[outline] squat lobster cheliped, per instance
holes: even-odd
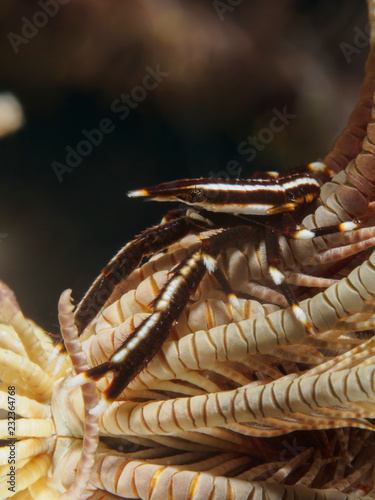
[[[266,262],[269,278],[292,308],[295,317],[311,333],[311,327],[282,271],[282,257],[279,242],[280,235],[290,239],[309,239],[337,232],[349,231],[359,226],[356,222],[349,222],[311,229],[294,230],[290,221],[285,221],[289,212],[300,212],[319,197],[321,184],[331,179],[331,172],[323,163],[317,162],[303,167],[291,169],[281,174],[269,173],[259,173],[247,180],[188,179],[166,183],[130,192],[130,197],[145,197],[160,201],[181,201],[194,208],[171,210],[160,224],[146,230],[122,248],[103,270],[80,303],[74,315],[80,334],[104,306],[117,284],[135,270],[144,256],[157,253],[191,233],[197,234],[201,245],[178,264],[172,275],[151,305],[152,312],[127,338],[108,361],[92,368],[75,378],[73,383],[84,383],[86,379],[97,380],[109,372],[113,372],[113,380],[104,393],[105,400],[113,401],[154,356],[166,339],[173,324],[185,307],[191,294],[196,290],[207,271],[213,275],[233,306],[238,307],[237,296],[225,274],[217,264],[217,259],[222,251],[239,241],[253,240],[258,242],[264,241],[266,252]],[[207,229],[214,232],[208,236],[202,235]]]

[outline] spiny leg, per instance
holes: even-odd
[[[336,234],[343,232],[350,232],[361,227],[363,221],[348,221],[337,224],[309,229],[290,229],[295,227],[295,222],[291,214],[283,214],[283,224],[284,228],[282,233],[285,237],[298,240],[303,239],[309,239]],[[341,269],[345,267],[360,251],[365,249],[363,240],[360,242],[334,248],[318,253],[313,259],[321,264],[326,263],[331,263],[331,268],[326,270],[326,274],[332,276]],[[320,286],[316,276],[311,276],[300,273],[301,280],[296,280],[295,284],[302,286],[306,286],[302,282],[305,279],[312,279],[311,283],[307,285],[308,286]],[[367,247],[372,246],[371,238],[366,241]],[[334,283],[328,283],[325,285],[322,281],[322,286],[329,286]],[[293,221],[291,224],[286,223],[288,219]],[[308,262],[311,262],[311,256],[308,256]],[[334,259],[334,253],[338,255]],[[314,280],[317,284],[311,284]]]
[[[287,282],[284,273],[281,272],[279,268],[282,260],[278,237],[279,231],[269,226],[266,226],[266,249],[267,261],[270,275],[275,284],[279,287],[292,309],[295,315],[304,325],[309,332],[312,332],[312,329],[303,310],[301,309],[297,300]],[[310,239],[321,236],[342,232],[351,231],[359,227],[359,223],[350,221],[334,225],[311,229],[303,229],[299,230],[291,229],[291,225],[282,229],[282,233],[286,238],[301,239]],[[283,219],[283,225],[287,226],[286,221],[294,218],[289,214],[284,214]]]
[[[354,230],[360,227],[362,223],[351,221],[346,221],[338,224],[320,227],[318,228],[294,230],[290,228],[287,228],[282,231],[284,236],[295,239],[311,239],[320,236],[324,236],[328,235],[342,232],[346,232]]]
[[[292,308],[294,314],[298,320],[302,322],[306,329],[310,332],[312,331],[311,325],[310,325],[304,312],[301,308],[291,289],[286,281],[285,275],[281,272],[280,267],[282,259],[278,235],[279,231],[269,226],[266,226],[266,238],[265,236],[266,254],[267,262],[270,275],[274,283],[278,286],[288,303]]]
[[[212,258],[215,262],[215,266],[212,270],[212,263],[210,267],[205,262],[207,270],[213,274],[221,288],[226,295],[229,302],[236,311],[242,316],[242,310],[237,295],[233,290],[228,280],[223,272],[217,265],[216,259]]]
[[[288,304],[291,306],[296,316],[304,325],[311,332],[311,327],[308,322],[305,314],[299,306],[298,301],[295,297],[286,279],[286,276],[280,270],[282,263],[282,257],[278,239],[281,233],[287,238],[300,239],[310,239],[321,236],[342,232],[351,231],[361,226],[360,224],[352,221],[310,230],[295,230],[296,222],[293,216],[289,213],[284,213],[282,219],[282,225],[285,229],[281,231],[267,224],[260,224],[259,220],[255,222],[264,228],[266,235],[266,252],[269,271],[273,281],[277,285]],[[216,260],[211,258],[211,264],[205,266],[214,275],[233,307],[237,309],[237,295],[231,287],[225,275],[216,264]],[[337,281],[322,278],[318,278],[300,273],[299,276],[301,281],[305,279],[315,278],[314,286],[319,287],[326,286],[330,286]],[[294,169],[297,171],[306,169],[308,167],[301,167]],[[302,286],[306,286],[303,282],[299,283],[295,284]],[[254,226],[253,231],[255,231],[257,226]],[[259,295],[254,295],[258,299]]]
[[[98,277],[94,282],[79,304],[75,313],[75,321],[80,335],[98,313],[111,295],[116,285],[128,277],[133,270],[138,266],[145,255],[157,252],[177,241],[191,232],[204,229],[193,220],[185,215],[186,210],[174,210],[169,212],[168,216],[165,221],[144,231],[138,236],[123,247],[112,259],[106,266]]]
[[[252,228],[248,226],[239,226],[226,229],[202,241],[201,247],[183,260],[178,266],[171,277],[152,304],[153,313],[140,324],[111,357],[109,361],[90,369],[75,378],[72,385],[83,383],[88,379],[97,380],[109,372],[113,372],[113,380],[109,386],[104,392],[104,402],[98,405],[97,411],[101,410],[110,402],[116,399],[133,378],[142,370],[158,351],[168,335],[173,323],[184,309],[189,299],[190,294],[196,290],[206,272],[208,263],[211,259],[215,260],[220,251],[232,244],[233,240],[253,232]]]

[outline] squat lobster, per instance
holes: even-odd
[[[237,307],[237,298],[226,277],[217,264],[217,258],[222,250],[233,245],[234,241],[252,238],[265,241],[267,265],[270,277],[282,293],[296,316],[310,333],[311,326],[280,269],[281,255],[279,244],[279,234],[295,239],[308,239],[336,232],[353,230],[359,226],[356,222],[349,222],[308,230],[294,230],[283,220],[289,212],[295,212],[307,207],[319,197],[321,185],[332,178],[331,170],[319,161],[303,167],[295,168],[282,173],[258,173],[248,180],[184,179],[130,192],[129,197],[145,197],[160,201],[182,201],[194,209],[177,209],[170,211],[160,224],[148,229],[122,248],[103,270],[79,304],[75,314],[75,320],[80,334],[101,309],[117,284],[128,276],[138,266],[145,255],[155,254],[190,233],[197,233],[202,241],[200,247],[181,261],[166,284],[151,305],[152,314],[141,323],[114,353],[108,361],[92,368],[74,378],[74,383],[84,383],[87,379],[98,380],[110,371],[114,375],[111,383],[104,393],[105,405],[116,399],[122,391],[153,357],[166,339],[173,324],[188,302],[190,294],[196,290],[206,272],[212,273],[234,307]],[[199,234],[208,230],[217,230],[215,234],[206,237]],[[285,228],[280,231],[281,223]],[[103,408],[99,404],[97,411]]]

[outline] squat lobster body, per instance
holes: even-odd
[[[313,172],[329,175],[324,164],[317,162],[309,164],[306,168],[296,169],[280,175],[273,172],[259,173],[257,177],[246,180],[237,179],[224,181],[212,178],[204,179],[188,179],[165,183],[155,186],[129,192],[129,197],[147,197],[157,201],[181,201],[189,205],[202,208],[208,211],[252,215],[271,215],[295,210],[304,204],[312,202],[319,196],[321,183],[312,176]]]
[[[159,294],[150,306],[152,312],[126,339],[108,361],[92,368],[77,377],[74,383],[84,383],[86,379],[97,380],[112,371],[114,378],[103,394],[107,402],[113,401],[136,375],[140,372],[155,355],[167,337],[174,322],[179,316],[188,302],[190,294],[196,290],[207,271],[213,275],[233,306],[239,310],[237,297],[224,273],[216,263],[221,251],[232,246],[237,240],[253,240],[259,244],[263,239],[265,243],[268,275],[292,308],[295,316],[310,333],[311,327],[283,273],[279,268],[282,262],[279,240],[280,235],[293,239],[311,238],[334,232],[352,230],[358,226],[353,222],[309,230],[294,230],[290,227],[280,230],[281,220],[276,216],[303,208],[319,196],[321,184],[331,178],[331,172],[324,164],[317,162],[303,167],[292,169],[282,174],[268,173],[259,173],[249,180],[225,180],[206,179],[180,180],[130,192],[131,197],[143,196],[162,201],[180,201],[193,206],[193,210],[171,210],[161,224],[146,230],[122,249],[103,270],[77,308],[75,320],[81,333],[103,306],[112,293],[117,283],[126,278],[139,264],[145,255],[155,254],[190,233],[196,233],[201,241],[200,247],[181,261]],[[207,230],[217,230],[209,236],[203,234]],[[102,411],[103,404],[96,409]]]

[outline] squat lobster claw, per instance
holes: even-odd
[[[280,217],[289,212],[296,212],[314,202],[319,196],[322,183],[331,179],[332,172],[323,163],[315,162],[303,167],[295,168],[278,175],[273,173],[258,174],[248,180],[186,179],[129,192],[129,197],[145,197],[160,201],[182,201],[195,209],[170,211],[167,218],[158,225],[146,230],[124,247],[107,265],[79,304],[75,314],[75,321],[81,333],[103,306],[117,284],[128,276],[139,264],[145,255],[155,254],[190,233],[200,234],[208,229],[217,231],[214,235],[202,236],[200,247],[180,262],[158,296],[151,304],[151,315],[142,322],[114,353],[108,361],[92,368],[74,378],[73,383],[84,383],[87,379],[98,380],[109,372],[113,372],[113,380],[104,393],[104,399],[108,402],[115,400],[132,379],[142,370],[153,357],[166,339],[173,324],[187,304],[190,294],[196,290],[207,271],[215,276],[219,285],[234,305],[236,297],[228,280],[217,264],[217,258],[222,250],[232,246],[234,241],[247,240],[265,243],[267,264],[269,276],[292,308],[294,315],[311,334],[312,328],[280,268],[282,263],[279,236],[296,239],[309,239],[336,232],[349,231],[359,227],[356,222],[348,222],[321,228],[296,230],[287,227],[282,230],[278,229],[282,224]],[[102,409],[104,402],[98,405],[97,411]]]

